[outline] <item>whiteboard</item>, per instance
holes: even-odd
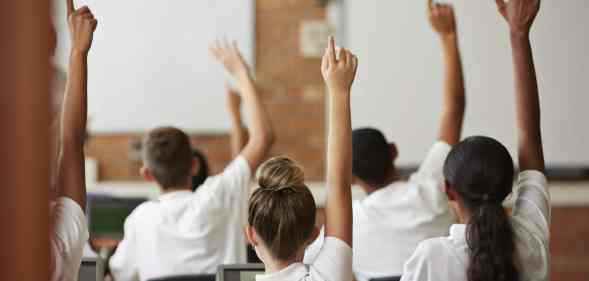
[[[396,142],[400,151],[398,163],[402,165],[414,165],[420,163],[436,136],[442,107],[443,67],[442,51],[437,35],[431,30],[426,17],[426,0],[343,0],[340,18],[346,45],[358,54],[360,63],[352,97],[353,123],[355,127],[372,126],[383,130],[389,139]],[[543,136],[546,160],[551,165],[589,165],[589,54],[589,37],[586,29],[589,25],[589,0],[543,0],[539,17],[534,25],[531,35],[540,87]],[[516,135],[513,67],[507,25],[497,12],[494,1],[454,0],[457,17],[467,92],[467,109],[463,136],[483,134],[497,138],[509,148],[515,160]]]
[[[94,132],[141,132],[161,125],[173,125],[192,132],[228,131],[229,123],[225,107],[225,86],[228,76],[209,54],[207,45],[215,39],[224,37],[236,40],[245,57],[252,64],[254,60],[254,21],[253,0],[176,0],[172,1],[152,0],[77,0],[75,6],[88,5],[99,21],[89,59],[89,101],[90,130]],[[65,70],[69,52],[69,40],[65,15],[65,0],[57,0],[55,6],[54,17],[59,39],[55,62]]]

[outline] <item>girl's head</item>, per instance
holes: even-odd
[[[295,261],[302,258],[305,248],[318,236],[318,231],[315,225],[316,208],[313,196],[310,191],[304,183],[304,174],[301,168],[288,158],[278,157],[267,161],[258,169],[257,180],[259,187],[252,195],[249,202],[247,236],[250,243],[254,246],[259,257],[265,262],[270,259],[286,262]]]
[[[456,201],[463,216],[468,218],[466,238],[470,252],[470,262],[467,271],[468,281],[518,281],[518,271],[515,264],[515,251],[514,234],[507,214],[502,205],[505,198],[511,193],[514,177],[514,170],[513,161],[507,149],[497,141],[491,138],[478,136],[468,138],[455,146],[448,156],[444,166],[444,173],[446,180],[446,191],[451,201]]]

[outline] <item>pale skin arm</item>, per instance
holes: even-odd
[[[241,112],[241,98],[238,93],[227,86],[227,91],[228,111],[230,116],[231,126],[230,141],[232,158],[237,157],[241,152],[245,146],[248,140],[247,131],[242,121]]]
[[[249,130],[250,137],[241,153],[245,158],[253,171],[255,171],[265,158],[269,152],[274,141],[274,135],[272,125],[266,110],[262,102],[251,74],[237,47],[236,42],[230,43],[223,41],[218,41],[211,45],[210,50],[217,60],[224,65],[227,70],[236,78],[239,90],[241,94],[248,117],[251,123]]]
[[[83,7],[75,10],[73,0],[67,0],[67,7],[68,20],[72,45],[68,72],[68,78],[62,116],[62,154],[58,182],[58,195],[72,199],[85,209],[86,195],[84,163],[85,159],[83,144],[86,132],[87,112],[87,58],[92,42],[93,35],[97,22],[88,7]]]
[[[341,49],[339,59],[336,56],[334,39],[330,36],[328,47],[322,62],[322,73],[327,86],[329,105],[328,117],[329,121],[327,153],[327,185],[329,189],[325,209],[326,220],[325,225],[325,235],[338,238],[352,247],[352,229],[353,221],[351,197],[352,165],[351,120],[350,97],[351,87],[355,78],[358,62],[357,58],[346,49]]]
[[[466,103],[464,82],[461,58],[458,43],[458,38],[454,11],[452,5],[442,4],[435,4],[430,0],[428,4],[428,16],[431,26],[439,34],[442,44],[445,64],[444,69],[445,76],[444,97],[444,107],[439,130],[439,139],[451,145],[455,145],[460,141]]]
[[[545,163],[542,142],[540,112],[539,94],[531,44],[529,37],[531,27],[538,13],[540,6],[540,0],[512,0],[506,3],[501,0],[496,0],[497,5],[500,13],[507,21],[510,29],[510,36],[513,58],[515,78],[518,138],[518,153],[520,170],[535,170],[543,172],[545,169]]]

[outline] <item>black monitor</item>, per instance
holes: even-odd
[[[80,266],[78,278],[79,281],[103,281],[104,277],[104,261],[100,258],[83,258],[82,262]]]
[[[91,237],[96,238],[122,239],[124,234],[124,224],[127,217],[132,213],[135,208],[147,200],[146,198],[121,198],[98,194],[88,194],[87,199],[87,214],[89,230]]]
[[[218,268],[217,281],[255,281],[256,275],[260,275],[265,273],[265,268],[263,264],[238,264],[234,265],[220,265]]]

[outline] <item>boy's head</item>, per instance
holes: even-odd
[[[163,190],[170,189],[176,189],[189,188],[190,184],[191,176],[195,173],[196,165],[191,153],[191,147],[188,136],[182,131],[176,128],[170,127],[163,127],[152,130],[143,140],[142,148],[143,166],[141,170],[142,175],[148,180],[157,182]]]
[[[391,174],[394,170],[394,165],[393,163],[396,158],[398,153],[395,144],[388,143],[383,133],[376,129],[370,128],[355,129],[352,133],[353,155],[353,176],[358,179],[374,188],[378,188],[388,184]]]

